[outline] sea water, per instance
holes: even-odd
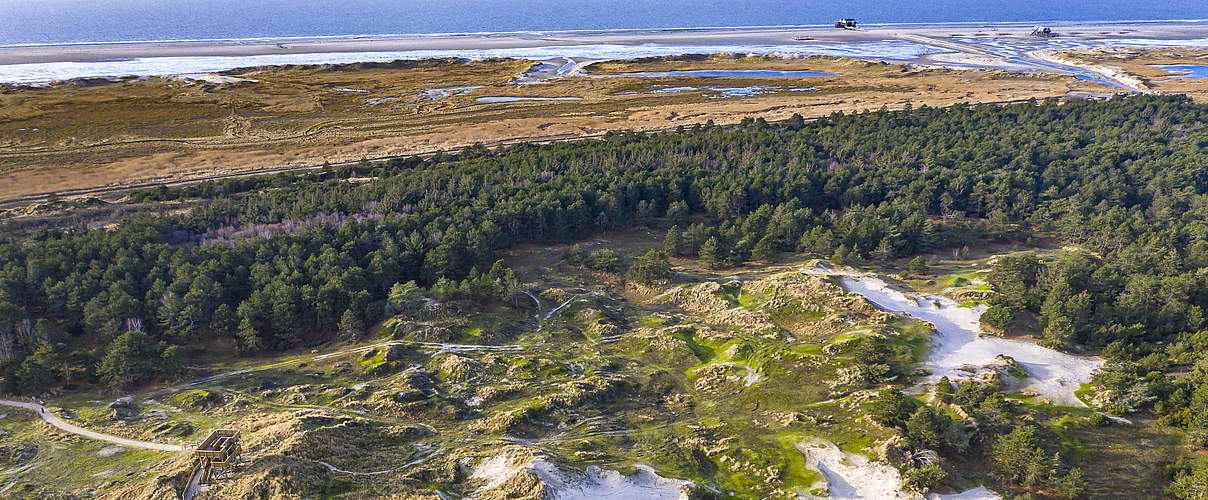
[[[539,33],[545,31],[640,29],[658,30],[712,27],[825,25],[838,17],[856,17],[866,24],[1045,22],[1050,21],[1114,21],[1174,19],[1197,23],[1208,17],[1208,2],[1154,0],[1140,13],[1124,0],[989,0],[978,2],[950,2],[926,0],[824,2],[815,0],[664,0],[659,2],[630,0],[351,0],[335,3],[317,0],[104,0],[0,0],[0,51],[31,45],[58,45],[157,41],[181,44],[311,39],[456,34],[487,36],[502,33]],[[819,55],[896,60],[908,60],[947,49],[904,40],[772,45],[726,44],[673,45],[665,44],[624,45],[602,44],[489,49],[289,54],[232,57],[210,56],[135,58],[77,62],[55,62],[0,65],[0,83],[38,83],[82,77],[109,77],[207,73],[242,67],[285,64],[330,64],[438,57],[476,58],[509,57],[539,60],[568,59],[558,74],[571,70],[574,60],[713,53]],[[1208,44],[1208,40],[1177,41],[1137,39],[1122,45]]]

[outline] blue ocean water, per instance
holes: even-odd
[[[1169,20],[1208,19],[1208,2],[1201,0],[1154,0],[1140,4],[1134,0],[723,0],[213,0],[0,0],[0,41],[1,45],[164,40],[195,40],[417,34],[649,28],[672,28],[827,24],[840,17],[854,17],[866,23],[912,23]]]

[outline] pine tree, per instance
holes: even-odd
[[[752,259],[764,262],[771,262],[775,260],[777,254],[777,250],[773,239],[769,236],[765,236],[759,240],[754,247],[751,254]]]
[[[260,339],[259,333],[248,318],[244,318],[240,322],[236,335],[238,340],[237,346],[237,350],[242,353],[253,352],[261,349],[263,345]]]
[[[127,332],[114,340],[107,348],[97,371],[103,382],[111,388],[121,387],[145,378],[154,373],[164,349],[162,345],[158,346],[145,332]]]
[[[922,275],[927,273],[929,269],[925,261],[922,256],[916,256],[908,263],[907,268],[909,272],[918,275]]]
[[[671,267],[665,254],[656,250],[650,250],[645,255],[637,257],[626,274],[627,279],[649,285],[667,279],[671,273]]]
[[[356,339],[364,333],[364,324],[360,318],[352,309],[348,309],[343,314],[339,324],[340,331],[347,339]]]
[[[422,291],[413,279],[405,283],[397,283],[392,286],[388,295],[388,306],[390,314],[412,314],[417,313],[423,302],[423,296]]]
[[[712,268],[718,267],[720,263],[719,254],[719,242],[717,237],[710,237],[700,248],[698,252],[701,261],[705,267]]]
[[[892,242],[888,236],[882,239],[872,253],[872,257],[877,260],[878,263],[885,265],[891,261],[895,253]]]
[[[935,383],[934,393],[937,399],[946,403],[951,401],[954,391],[951,381],[947,376],[943,376],[940,380]]]
[[[178,345],[174,345],[166,348],[161,356],[162,360],[159,369],[162,376],[173,379],[180,377],[184,372],[184,366],[187,359],[187,354],[184,347]]]
[[[666,255],[671,256],[680,256],[684,245],[682,232],[678,225],[673,225],[667,232],[663,244],[663,250]]]
[[[1071,321],[1067,318],[1063,316],[1050,318],[1047,325],[1044,330],[1042,339],[1040,343],[1044,346],[1053,349],[1067,349],[1073,344],[1074,336],[1074,329]]]
[[[840,244],[834,251],[830,259],[835,263],[841,265],[846,265],[849,263],[850,255],[848,248],[845,244]]]

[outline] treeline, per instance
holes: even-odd
[[[668,235],[670,253],[699,256],[720,267],[798,250],[851,261],[894,258],[943,247],[961,247],[979,238],[1024,239],[1038,229],[1056,232],[1095,251],[1132,252],[1140,262],[1118,270],[1125,276],[1154,269],[1173,278],[1196,267],[1196,248],[1208,248],[1203,227],[1205,108],[1178,97],[1138,97],[1101,102],[1038,102],[834,115],[808,123],[798,117],[778,124],[751,119],[732,127],[698,126],[664,134],[611,133],[599,141],[468,149],[456,156],[400,159],[303,175],[229,180],[135,194],[137,200],[204,199],[186,215],[132,219],[112,229],[61,228],[0,242],[0,354],[10,390],[43,391],[61,384],[98,382],[97,366],[114,340],[129,331],[145,332],[153,342],[189,346],[231,345],[242,351],[282,349],[330,338],[344,327],[371,324],[390,312],[389,290],[408,281],[452,299],[498,300],[500,283],[480,285],[481,277],[491,273],[500,250],[522,242],[571,242],[602,232],[636,227],[680,225]],[[1167,329],[1134,334],[1132,330],[1075,324],[1072,340],[1095,345],[1169,337],[1189,325],[1162,319],[1163,302],[1134,309]],[[1201,293],[1173,296],[1184,310],[1203,305]]]

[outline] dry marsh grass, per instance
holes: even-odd
[[[473,144],[582,137],[619,129],[658,130],[704,122],[733,123],[750,116],[781,120],[797,113],[811,118],[835,112],[926,105],[942,106],[960,102],[995,102],[1063,96],[1072,90],[1104,90],[1104,86],[1067,77],[988,70],[937,70],[831,57],[786,58],[715,55],[598,63],[589,69],[594,73],[680,69],[809,69],[838,75],[806,78],[616,78],[568,77],[541,84],[517,84],[514,78],[533,67],[534,61],[507,59],[468,61],[448,59],[387,63],[249,68],[227,71],[222,76],[243,80],[220,83],[166,77],[62,83],[47,87],[0,87],[0,201],[35,194],[334,162],[453,149]],[[721,99],[708,90],[648,93],[659,87],[771,87],[760,95]],[[478,102],[484,96],[545,97],[580,97],[575,101]],[[435,95],[431,89],[479,87]]]

